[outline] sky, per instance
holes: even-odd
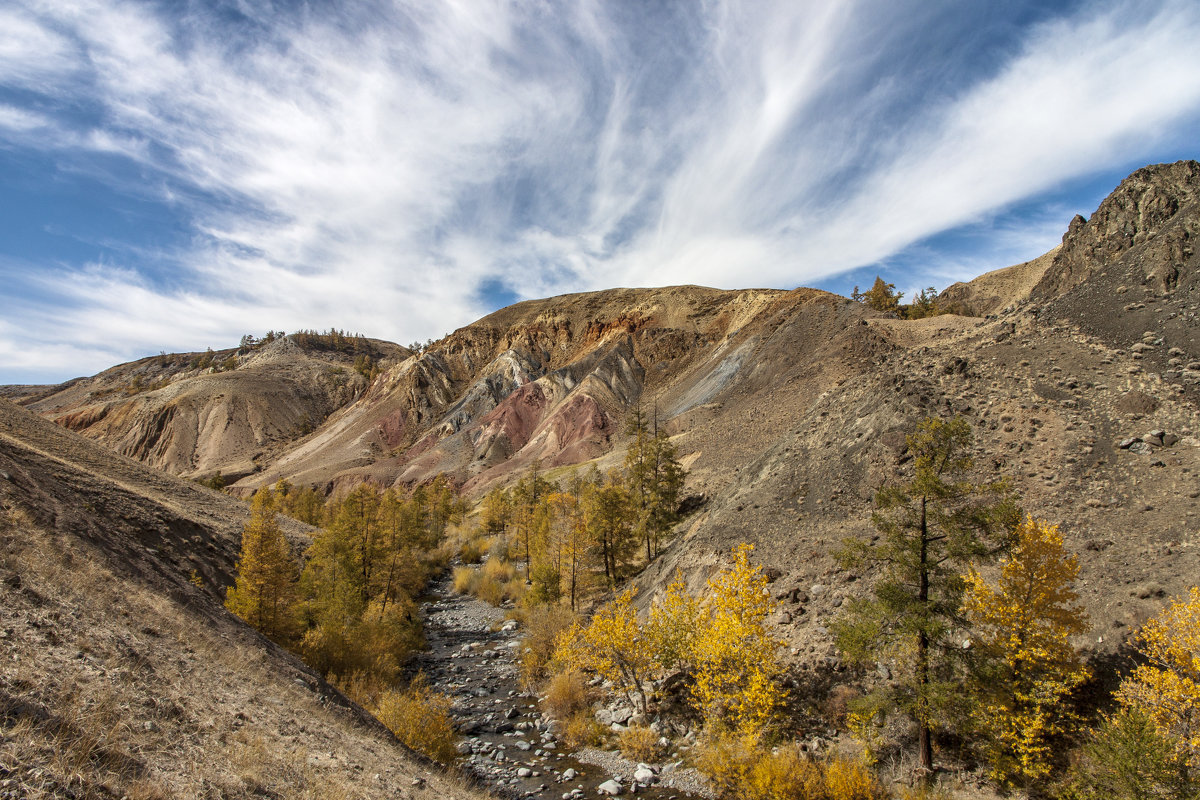
[[[966,3],[956,0],[423,0],[311,0],[0,0],[0,384],[57,382],[142,356],[235,346],[244,333],[336,328],[406,344],[441,336],[516,300],[621,286],[818,287],[846,294],[880,274],[909,295],[1036,257],[1058,243],[1074,213],[1089,214],[1128,173],[1147,164],[1200,156],[1200,5],[1193,0]]]

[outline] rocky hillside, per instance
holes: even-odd
[[[410,351],[390,343],[358,337],[342,337],[335,342],[327,335],[294,336],[248,347],[217,352],[163,355],[117,366],[90,378],[82,378],[54,387],[10,387],[6,393],[16,401],[120,453],[184,477],[210,477],[219,472],[231,480],[254,473],[283,449],[314,429],[334,411],[359,397],[367,387],[369,371],[354,369],[355,362],[379,365],[403,359]]]
[[[248,511],[240,501],[149,469],[0,399],[0,776],[5,796],[28,798],[211,797],[477,797],[398,745],[389,732],[343,698],[316,674],[224,611],[218,598],[235,561],[239,531]],[[296,525],[289,533],[302,540],[307,533]]]

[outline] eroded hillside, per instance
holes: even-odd
[[[6,793],[21,797],[447,797],[476,796],[400,746],[391,734],[298,661],[228,614],[219,601],[235,558],[246,505],[237,500],[149,469],[0,399],[0,732],[0,769]],[[290,533],[299,545],[307,532],[295,525]]]
[[[95,376],[52,387],[24,387],[9,393],[24,405],[119,452],[176,475],[208,478],[220,472],[231,481],[257,471],[283,449],[310,432],[332,413],[360,396],[367,386],[369,373],[354,366],[385,364],[405,357],[409,351],[391,343],[357,337],[341,337],[335,344],[329,336],[309,335],[299,344],[294,336],[243,348],[216,352],[154,356],[111,368]]]

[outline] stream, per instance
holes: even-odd
[[[683,769],[678,762],[642,766],[624,759],[619,753],[589,748],[572,753],[553,735],[554,724],[538,710],[536,697],[522,692],[517,675],[521,633],[515,621],[506,622],[504,610],[453,591],[449,573],[430,586],[423,608],[428,649],[417,657],[415,667],[425,673],[432,685],[452,700],[452,713],[462,738],[459,747],[465,769],[474,774],[488,790],[507,797],[580,798],[614,793],[669,800],[706,797],[703,781],[693,769]]]

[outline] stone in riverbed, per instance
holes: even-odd
[[[600,784],[597,788],[598,793],[609,796],[619,796],[622,792],[622,787],[615,779],[611,779]]]

